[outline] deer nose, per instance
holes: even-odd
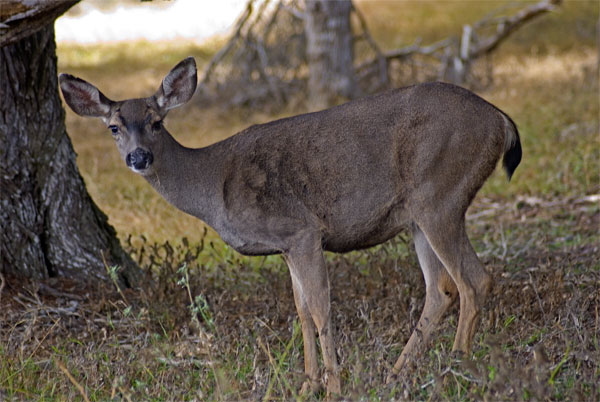
[[[126,162],[127,166],[137,171],[144,170],[148,168],[152,164],[153,160],[153,154],[140,148],[137,148],[126,156]]]

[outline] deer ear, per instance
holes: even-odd
[[[60,86],[65,100],[74,112],[82,116],[99,117],[105,119],[109,117],[112,104],[114,103],[100,92],[95,86],[81,79],[68,74],[60,74],[59,79]]]
[[[154,96],[159,107],[165,112],[171,109],[179,106],[190,100],[196,90],[197,80],[196,65],[193,57],[188,57],[175,66],[167,75],[163,80],[159,89]]]

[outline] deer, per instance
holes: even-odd
[[[424,278],[426,295],[420,318],[387,379],[393,382],[398,374],[419,356],[445,312],[459,298],[459,318],[453,348],[457,354],[469,356],[480,313],[492,286],[492,278],[479,259],[466,235],[465,214],[476,194],[495,169],[501,156],[509,180],[520,162],[522,150],[517,126],[507,114],[467,89],[447,83],[435,82],[389,90],[324,110],[251,126],[226,139],[198,149],[184,147],[168,132],[163,123],[168,111],[189,102],[196,90],[197,74],[193,56],[178,63],[164,78],[158,90],[151,97],[118,101],[110,100],[92,84],[68,74],[58,76],[65,101],[77,115],[100,118],[109,128],[123,161],[134,172],[140,175],[172,205],[202,221],[216,231],[223,241],[241,254],[254,256],[280,254],[287,264],[304,343],[305,380],[300,391],[304,393],[325,390],[328,396],[341,394],[340,368],[337,361],[330,299],[331,287],[323,252],[343,252],[371,247],[391,239],[403,230],[412,230],[417,258]],[[319,368],[316,338],[318,334],[324,369]]]

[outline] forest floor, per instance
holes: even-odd
[[[457,305],[448,312],[425,355],[393,385],[384,381],[416,323],[424,302],[424,284],[409,234],[370,249],[341,255],[327,253],[337,354],[342,370],[342,398],[349,400],[600,400],[600,150],[597,23],[598,2],[567,2],[562,11],[524,28],[493,56],[494,84],[478,93],[511,115],[518,125],[525,155],[510,184],[499,168],[476,198],[467,215],[467,229],[475,249],[495,281],[477,329],[472,359],[461,360],[450,353],[458,319]],[[288,271],[280,256],[246,258],[237,254],[201,223],[169,206],[142,179],[127,171],[104,125],[79,118],[67,112],[67,128],[78,155],[78,164],[92,197],[107,214],[124,244],[149,278],[136,290],[109,284],[52,278],[38,283],[10,277],[0,277],[0,400],[296,400],[304,372],[302,335],[294,305]],[[88,79],[113,99],[153,94],[165,73],[184,56],[194,55],[200,66],[208,61],[221,42],[204,45],[135,43],[88,46],[58,46],[59,69]],[[404,6],[406,24],[389,24],[392,2],[361,2],[376,39],[389,48],[412,42],[415,30],[439,33],[460,32],[460,24],[478,19],[473,12],[485,12],[485,2],[445,4],[451,22],[428,4]],[[185,146],[206,146],[251,125],[301,111],[288,109],[276,116],[254,111],[201,110],[194,104],[171,113],[165,125]],[[425,36],[424,44],[440,38]]]

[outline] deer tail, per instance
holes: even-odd
[[[502,113],[505,125],[505,141],[504,150],[503,165],[509,180],[510,180],[522,157],[522,149],[518,130],[516,125],[512,119],[506,114]]]

